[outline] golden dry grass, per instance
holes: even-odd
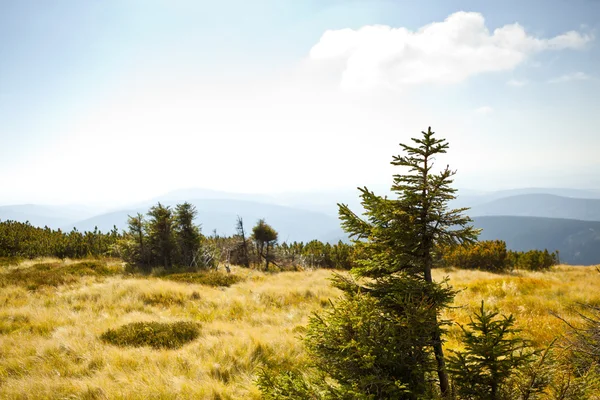
[[[2,288],[0,294],[0,398],[16,399],[65,398],[100,399],[173,399],[178,398],[221,399],[251,399],[261,397],[253,382],[261,366],[295,364],[303,358],[303,349],[297,333],[307,322],[309,315],[339,295],[328,283],[329,271],[287,272],[271,275],[234,267],[232,273],[246,276],[246,281],[227,288],[215,288],[197,284],[181,283],[155,278],[132,278],[117,276],[98,279],[85,277],[74,283],[57,287],[42,287],[34,291],[13,285]],[[201,324],[201,334],[198,339],[176,350],[156,350],[148,347],[136,348],[122,348],[103,343],[98,337],[106,330],[136,321],[193,321]]]
[[[327,306],[329,298],[335,300],[340,294],[329,282],[331,271],[324,270],[270,274],[234,267],[232,272],[247,279],[225,289],[153,278],[140,278],[123,276],[85,277],[58,287],[41,287],[33,291],[17,285],[9,285],[0,289],[0,398],[15,399],[187,399],[257,399],[261,396],[253,382],[261,367],[294,365],[302,362],[305,356],[299,336],[312,312]],[[542,346],[564,331],[564,324],[548,312],[552,311],[576,321],[577,302],[600,304],[600,274],[590,268],[561,266],[548,273],[519,272],[507,275],[498,275],[476,271],[452,270],[434,272],[437,279],[448,276],[455,289],[464,289],[456,296],[455,307],[445,317],[467,324],[469,313],[480,305],[481,300],[505,313],[513,313],[525,334]],[[161,322],[192,321],[201,324],[200,338],[176,350],[157,350],[149,347],[125,348],[105,344],[98,338],[106,330],[137,321],[157,321]],[[448,346],[456,348],[458,328],[453,326],[449,331]],[[23,263],[17,268],[28,268],[41,261]],[[1,274],[15,267],[0,268]]]
[[[594,268],[588,267],[563,265],[555,267],[549,272],[516,271],[510,274],[499,275],[480,271],[464,270],[438,270],[434,272],[435,278],[439,280],[446,276],[450,278],[450,283],[456,290],[461,290],[455,298],[454,308],[446,313],[445,317],[463,325],[469,323],[469,315],[478,308],[483,300],[487,306],[506,315],[511,314],[515,316],[517,326],[522,329],[524,336],[532,340],[537,347],[544,347],[555,338],[565,333],[565,324],[552,314],[556,314],[576,324],[581,321],[578,311],[582,311],[581,304],[600,305],[600,274]],[[448,337],[448,347],[455,348],[459,346],[457,339],[461,330],[455,325],[450,330]]]

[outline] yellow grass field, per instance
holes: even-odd
[[[0,399],[257,399],[261,396],[253,381],[261,367],[293,365],[302,362],[304,355],[300,336],[312,312],[320,310],[341,294],[328,284],[332,271],[322,270],[270,274],[234,267],[231,273],[243,276],[246,280],[224,289],[194,284],[174,282],[155,278],[128,277],[121,274],[106,276],[85,276],[54,287],[42,286],[32,290],[15,283],[0,286]],[[507,275],[498,275],[477,271],[435,270],[436,280],[448,276],[455,289],[462,289],[456,298],[455,307],[445,316],[461,323],[467,323],[469,313],[480,305],[481,300],[504,313],[513,313],[525,335],[541,347],[565,331],[565,324],[549,313],[555,312],[572,321],[577,321],[578,302],[600,305],[600,273],[589,267],[558,266],[546,273],[518,272]],[[201,337],[176,350],[158,350],[151,348],[116,347],[103,342],[98,338],[106,330],[136,321],[195,321],[201,324]],[[0,277],[16,269],[25,269],[43,261],[35,260],[16,266],[0,267]],[[458,326],[449,331],[447,347],[457,348]],[[108,263],[115,271],[122,267],[117,259]],[[61,263],[55,259],[46,262]]]

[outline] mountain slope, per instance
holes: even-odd
[[[541,217],[554,218],[575,219],[591,221],[600,221],[600,199],[588,199],[565,197],[548,194],[526,194],[498,199],[487,203],[474,206],[467,213],[473,216],[482,216],[501,215]]]
[[[467,207],[474,207],[506,198],[528,195],[551,195],[569,198],[586,199],[600,199],[600,191],[576,189],[554,188],[522,188],[518,189],[513,189],[490,192],[478,192],[467,189],[459,189],[457,199],[451,202],[452,208]]]

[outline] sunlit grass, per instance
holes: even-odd
[[[214,287],[195,283],[166,280],[161,278],[117,275],[80,274],[68,269],[77,263],[73,261],[61,262],[52,259],[29,261],[0,270],[0,274],[29,269],[40,263],[57,263],[75,279],[55,286],[42,285],[31,288],[17,282],[7,283],[0,291],[0,398],[39,399],[81,398],[86,399],[257,399],[261,396],[253,383],[261,367],[291,367],[307,362],[300,336],[312,312],[328,306],[329,299],[336,300],[341,293],[330,286],[331,271],[322,270],[271,274],[234,267],[231,274],[242,280],[227,287]],[[481,301],[505,314],[513,313],[522,332],[540,348],[565,331],[565,325],[551,311],[576,322],[580,303],[600,304],[600,274],[591,268],[560,266],[547,273],[517,272],[503,276],[479,271],[437,270],[434,275],[438,281],[447,275],[455,289],[460,289],[455,301],[455,307],[444,316],[463,324],[467,323],[469,314],[479,306]],[[176,323],[180,321],[199,323],[201,335],[177,349],[154,349],[150,347],[120,347],[105,343],[99,338],[107,330],[138,322]],[[458,348],[458,329],[456,325],[449,328],[447,348]],[[117,269],[119,262],[114,260],[106,264]]]
[[[581,304],[600,304],[600,274],[594,268],[575,266],[556,266],[549,272],[516,271],[512,273],[499,275],[480,271],[465,270],[435,271],[434,275],[439,280],[446,276],[450,277],[450,282],[454,288],[460,290],[454,301],[455,308],[446,312],[445,317],[463,325],[469,323],[469,315],[478,308],[483,300],[486,305],[506,315],[514,314],[517,326],[522,329],[523,335],[532,340],[536,346],[543,347],[555,338],[565,333],[565,325],[556,315],[577,323],[582,320],[577,311],[582,311]],[[460,347],[456,340],[460,330],[456,324],[449,331],[447,347]]]
[[[256,399],[261,397],[253,383],[259,368],[274,365],[292,365],[303,361],[304,353],[297,331],[308,322],[309,314],[327,304],[327,299],[339,297],[339,293],[329,285],[329,271],[287,272],[272,275],[234,267],[231,273],[245,280],[229,287],[214,287],[193,283],[171,281],[153,277],[129,277],[121,275],[104,277],[84,276],[57,286],[40,285],[33,289],[21,284],[7,284],[0,292],[0,398],[162,399],[186,398],[215,399]],[[145,322],[175,323],[179,321],[195,322],[201,325],[201,336],[177,349],[154,349],[150,347],[119,347],[103,342],[100,338],[103,333],[130,323]],[[43,261],[21,264],[17,269],[28,270]],[[44,259],[44,263],[60,261]]]

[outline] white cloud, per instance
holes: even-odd
[[[512,79],[507,82],[507,85],[515,87],[522,87],[528,84],[529,82],[526,80],[518,80]]]
[[[560,83],[572,81],[576,81],[589,80],[591,79],[591,77],[585,73],[581,72],[574,72],[576,73],[566,74],[556,78],[551,79],[547,82],[552,83]]]
[[[489,106],[483,106],[478,108],[474,111],[478,114],[485,115],[487,115],[493,112],[493,108]]]
[[[325,65],[336,65],[341,72],[341,86],[350,91],[378,87],[397,88],[402,86],[429,83],[451,84],[463,81],[469,77],[480,73],[510,70],[522,63],[531,55],[545,50],[581,49],[594,38],[590,35],[572,31],[547,39],[529,36],[523,27],[517,23],[503,26],[490,33],[481,14],[472,12],[458,12],[451,15],[442,22],[431,23],[413,32],[403,27],[395,28],[384,25],[365,26],[357,30],[351,29],[327,30],[310,52],[309,60]]]

